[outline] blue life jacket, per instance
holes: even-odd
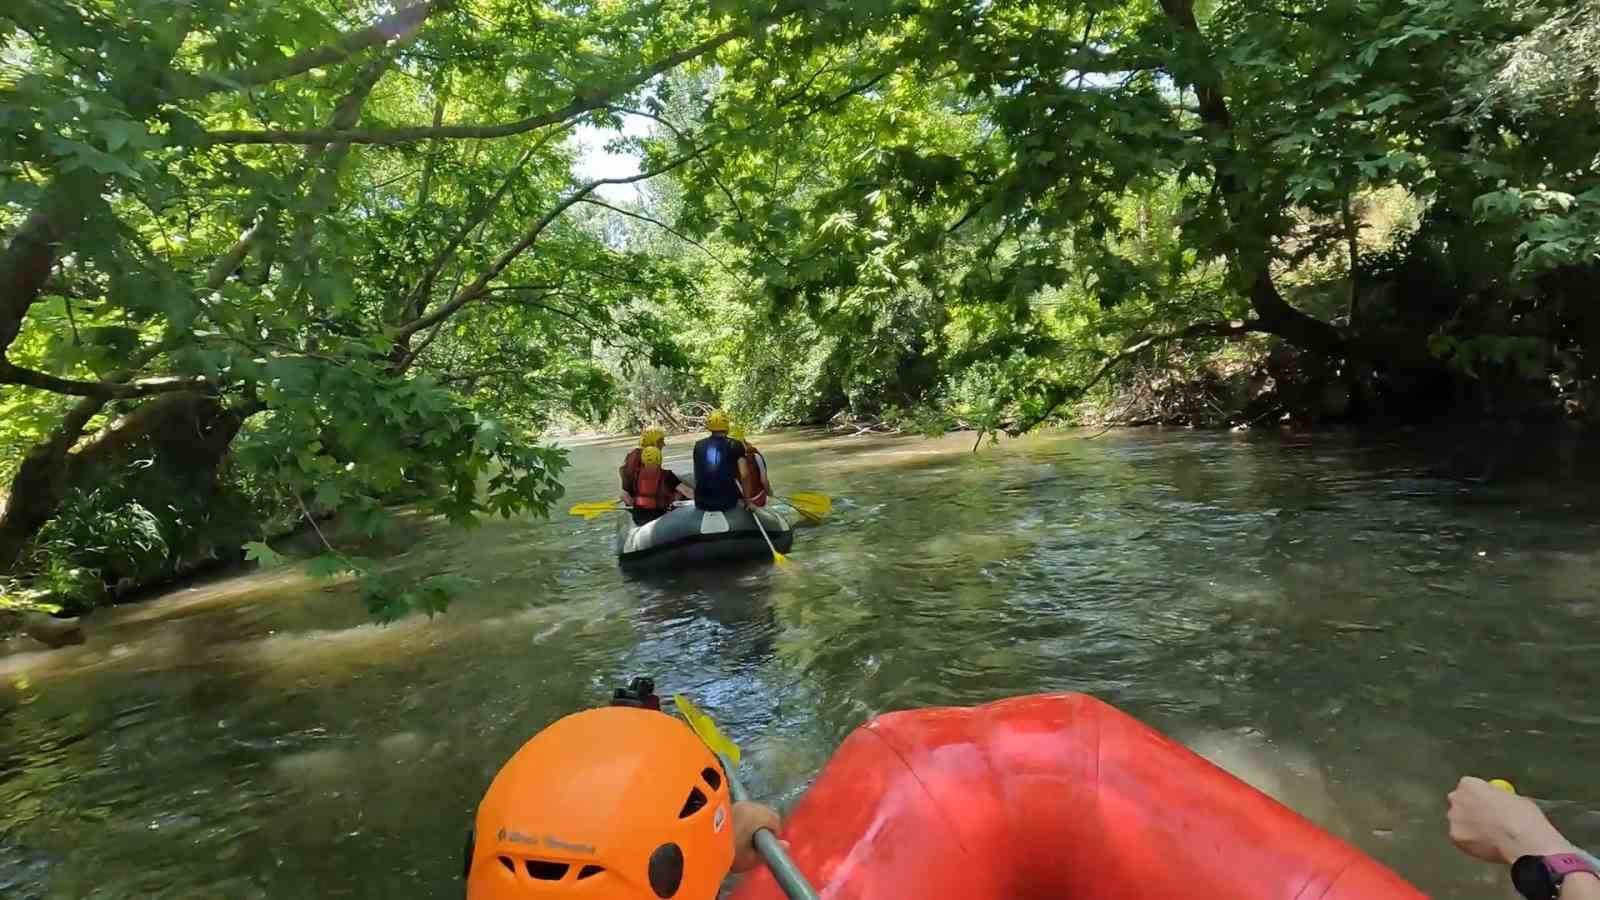
[[[745,452],[742,445],[723,434],[715,433],[696,442],[693,452],[695,505],[700,509],[710,511],[723,511],[734,508],[740,499],[738,484],[738,462]]]

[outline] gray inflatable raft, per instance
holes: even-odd
[[[620,565],[629,568],[696,566],[727,561],[770,557],[770,552],[750,512],[740,507],[723,512],[707,512],[688,503],[643,526],[634,526],[629,518],[624,517],[617,537],[617,553]],[[772,510],[762,509],[757,511],[774,547],[780,552],[787,552],[793,544],[793,530],[782,516]]]

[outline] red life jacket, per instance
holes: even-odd
[[[746,472],[741,478],[741,486],[745,497],[753,506],[762,507],[766,506],[770,491],[770,485],[766,478],[766,468],[764,456],[752,445],[746,442],[744,459]]]
[[[664,476],[665,470],[658,466],[640,466],[637,472],[635,489],[632,495],[634,508],[654,510],[671,508],[675,491],[667,487],[667,480]]]
[[[624,494],[632,495],[636,489],[636,480],[642,464],[642,448],[634,448],[626,455],[624,463],[619,468],[622,490]]]

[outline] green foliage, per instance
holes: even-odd
[[[119,472],[138,459],[175,459],[207,477],[224,469],[241,508],[215,509],[238,526],[212,532],[269,560],[261,532],[335,512],[377,529],[382,506],[403,501],[462,525],[486,515],[546,514],[559,496],[564,454],[538,438],[554,416],[604,420],[617,404],[619,379],[593,358],[597,347],[627,347],[632,361],[663,367],[682,360],[656,309],[695,286],[678,260],[619,250],[577,205],[593,188],[574,175],[566,130],[586,112],[610,120],[605,102],[635,103],[655,61],[699,44],[739,20],[623,4],[530,6],[505,0],[340,8],[276,0],[68,5],[22,0],[0,13],[0,231],[11,246],[0,281],[21,292],[0,305],[0,359],[22,369],[0,368],[0,472],[23,514],[0,518],[0,567],[65,585],[150,577],[187,553],[203,517],[156,484],[120,492]],[[381,611],[442,609],[449,583],[395,591]],[[493,141],[455,133],[392,135],[430,122],[492,124]],[[17,474],[29,452],[65,484]],[[354,130],[373,137],[350,143],[295,132]],[[195,417],[159,395],[192,387]],[[106,397],[85,421],[71,413],[84,394]],[[51,273],[43,283],[22,289],[29,267]],[[52,236],[41,243],[24,240],[36,224]]]
[[[719,78],[685,79],[670,109],[721,140],[707,165],[674,172],[682,201],[659,211],[736,263],[747,289],[720,291],[752,312],[721,314],[738,338],[702,352],[699,373],[737,371],[765,385],[804,384],[827,408],[934,422],[938,417],[1032,425],[1075,398],[1134,346],[1146,360],[1189,333],[1215,334],[1234,321],[1379,373],[1447,366],[1478,379],[1485,360],[1509,378],[1529,380],[1578,359],[1590,378],[1600,349],[1576,299],[1596,275],[1595,159],[1600,158],[1594,71],[1563,62],[1591,57],[1592,17],[1555,3],[1364,2],[1286,6],[1224,0],[1206,5],[1195,28],[1184,4],[1012,3],[864,7],[769,35],[768,45],[726,58]],[[808,354],[771,353],[795,338],[829,358],[826,390],[814,384]],[[1414,228],[1395,228],[1394,197],[1424,210]],[[781,417],[805,404],[774,401],[771,390],[757,404]],[[1301,310],[1284,301],[1279,283],[1320,302]],[[993,385],[958,401],[953,383]],[[724,396],[739,396],[730,378],[708,380]]]
[[[0,528],[0,567],[58,581],[169,564],[214,525],[153,474],[119,481],[138,459],[199,476],[203,506],[234,497],[232,548],[283,525],[337,513],[373,532],[395,502],[466,525],[486,515],[546,514],[559,497],[564,455],[539,439],[551,422],[665,421],[687,402],[721,402],[758,424],[876,415],[924,432],[947,424],[1023,431],[1179,346],[1203,354],[1250,330],[1270,334],[1326,361],[1313,369],[1375,384],[1430,382],[1442,366],[1469,380],[1592,382],[1600,356],[1590,298],[1600,266],[1600,136],[1593,0],[1273,2],[841,2],[673,4],[474,2],[350,7],[282,0],[70,4],[17,0],[0,17],[0,285],[0,473],[11,486]],[[616,141],[657,177],[637,204],[609,197],[574,172],[573,125],[613,126],[652,123]],[[352,565],[379,616],[440,609],[452,585],[388,585],[381,566]],[[1407,227],[1379,226],[1376,199],[1400,197]]]

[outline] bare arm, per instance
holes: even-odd
[[[1478,778],[1463,777],[1448,798],[1450,837],[1459,848],[1470,855],[1489,862],[1508,864],[1525,855],[1540,856],[1579,852],[1549,821],[1532,800],[1501,790]],[[1561,900],[1600,900],[1600,877],[1575,872],[1562,883]]]
[[[740,496],[742,505],[747,509],[752,507],[752,497],[746,495],[746,487],[749,482],[750,465],[748,456],[741,456],[736,463],[737,475],[735,485]]]

